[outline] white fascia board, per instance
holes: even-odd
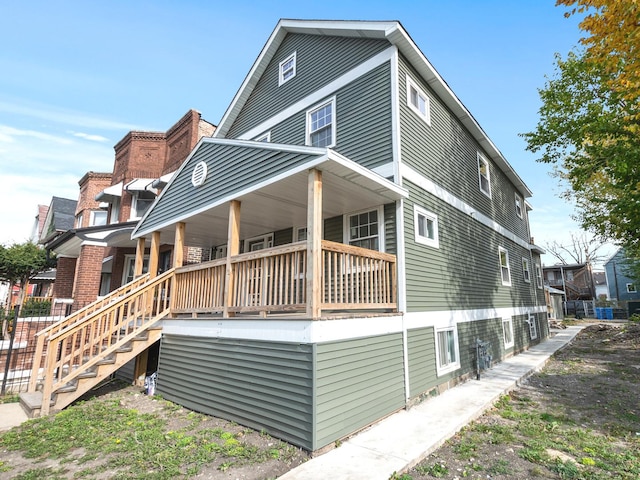
[[[468,323],[488,319],[501,318],[524,315],[532,313],[547,313],[547,308],[546,304],[537,305],[506,307],[491,307],[483,309],[431,311],[421,312],[412,312],[404,314],[406,330],[428,327],[439,328],[450,327],[460,323]]]

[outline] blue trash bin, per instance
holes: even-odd
[[[596,317],[597,319],[602,320],[605,318],[605,311],[604,313],[605,308],[603,307],[596,307],[595,309]]]
[[[611,307],[606,307],[602,310],[604,310],[605,317],[604,318],[608,320],[613,320],[613,308]]]

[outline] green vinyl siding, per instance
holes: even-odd
[[[518,217],[515,210],[515,187],[507,177],[481,148],[478,143],[455,116],[435,95],[426,83],[422,80],[401,55],[399,63],[399,87],[402,161],[455,196],[495,221],[524,240],[528,241],[527,218],[523,199],[523,219]],[[406,78],[408,74],[430,98],[431,124],[427,125],[406,103]],[[480,151],[490,164],[491,199],[480,191],[478,173],[477,154]]]
[[[413,398],[420,394],[425,392],[441,383],[436,374],[436,358],[434,330],[431,326],[426,328],[412,329],[407,331],[408,356],[409,372],[410,398]]]
[[[381,418],[405,406],[403,362],[402,333],[320,344],[316,345],[316,420],[317,430],[314,445],[316,450],[338,439],[360,429]]]
[[[363,62],[389,47],[389,43],[385,40],[338,37],[331,37],[290,33],[285,38],[252,92],[249,98],[227,134],[227,138],[236,138],[286,108],[356,67]],[[296,76],[279,87],[278,82],[279,63],[294,52],[296,52]]]
[[[286,152],[256,147],[250,147],[216,144],[215,140],[211,142],[204,140],[179,172],[177,177],[162,194],[162,201],[157,203],[139,227],[142,231],[156,227],[175,218],[198,210],[217,201],[234,194],[241,190],[265,181],[308,161],[315,157],[308,154],[293,152]],[[191,178],[194,167],[201,161],[207,163],[208,171],[204,184],[197,188],[192,185]]]
[[[522,257],[529,254],[527,249],[511,241],[462,212],[406,180],[403,185],[410,190],[409,200],[405,201],[404,219],[405,225],[405,262],[407,297],[407,311],[463,310],[496,307],[530,306],[537,303],[535,285],[523,282],[521,261]],[[439,248],[430,247],[416,242],[414,228],[414,204],[438,215],[438,228]],[[509,253],[512,287],[502,285],[498,255],[498,247],[506,248]]]
[[[295,445],[312,450],[312,397],[313,391],[312,368],[312,347],[308,345],[172,335],[163,335],[159,359],[157,392],[165,398],[197,411],[234,421],[258,430],[264,430]]]
[[[336,145],[332,149],[352,160],[370,169],[389,163],[393,158],[392,144],[390,63],[386,62],[355,80],[335,93],[336,101],[335,123],[336,127]],[[295,114],[270,129],[272,142],[296,145],[304,145],[306,140],[306,110]],[[333,97],[333,93],[314,105],[319,105]]]

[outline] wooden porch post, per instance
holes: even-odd
[[[151,239],[150,253],[149,262],[149,271],[151,279],[158,275],[157,274],[159,260],[160,238],[160,232],[155,230],[152,234]]]
[[[144,254],[145,248],[145,237],[140,237],[137,241],[135,261],[134,270],[134,279],[140,277],[143,271]]]
[[[184,222],[178,222],[176,225],[174,247],[174,253],[173,266],[176,268],[183,266],[184,260],[184,254],[185,226],[186,226]]]
[[[308,179],[307,227],[307,315],[313,319],[318,319],[321,313],[322,291],[322,252],[321,248],[322,234],[322,174],[319,170],[310,169]]]
[[[234,279],[234,272],[232,268],[231,257],[239,254],[240,246],[240,218],[241,202],[233,199],[230,203],[229,214],[227,247],[226,268],[225,277],[223,317],[231,317],[235,316],[235,312],[229,312],[229,307],[233,302],[234,291],[233,287]]]

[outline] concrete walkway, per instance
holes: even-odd
[[[279,480],[324,480],[328,478],[335,480],[388,480],[393,472],[403,472],[419,463],[463,427],[488,409],[504,394],[515,388],[527,377],[543,368],[552,355],[571,341],[583,327],[573,326],[563,330],[552,330],[553,337],[527,351],[503,361],[482,374],[480,382],[474,379],[453,388],[436,397],[407,410],[400,411],[353,437],[334,450],[310,460],[280,477]]]
[[[388,480],[393,472],[402,472],[414,466],[435,450],[464,426],[481,415],[486,410],[492,406],[499,397],[516,387],[531,374],[542,369],[552,355],[571,341],[583,327],[573,326],[566,329],[552,331],[553,337],[523,353],[508,359],[483,373],[480,382],[474,379],[448,390],[442,394],[410,409],[398,412],[353,437],[334,450],[310,460],[280,477],[280,480],[324,480],[328,478],[335,480]],[[0,404],[0,431],[19,425],[28,418],[18,403]]]

